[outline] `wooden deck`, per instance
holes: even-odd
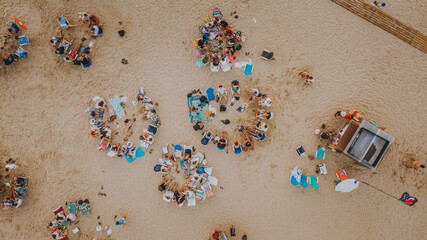
[[[362,18],[372,23],[390,33],[394,35],[413,46],[417,48],[427,54],[427,36],[410,26],[403,23],[384,12],[380,9],[371,5],[366,2],[362,0],[330,0]]]

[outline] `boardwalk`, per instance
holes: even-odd
[[[412,27],[405,24],[396,19],[379,9],[369,4],[362,0],[330,0],[343,7],[357,15],[374,24],[388,32],[394,35],[413,46],[417,48],[427,54],[427,36]]]

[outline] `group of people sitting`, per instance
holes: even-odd
[[[148,128],[143,131],[139,138],[140,143],[143,148],[148,149],[153,142],[158,128],[161,123],[157,111],[153,102],[146,94],[144,89],[142,87],[136,97],[136,101],[133,101],[133,105],[138,108],[138,112],[132,115],[133,117],[124,119],[121,132],[124,136],[122,140],[116,143],[112,143],[112,136],[116,136],[119,132],[113,132],[113,129],[108,124],[115,124],[118,129],[120,129],[119,118],[127,116],[124,108],[126,105],[127,98],[123,96],[120,100],[118,97],[111,99],[109,104],[102,98],[97,96],[93,98],[95,104],[94,107],[89,110],[88,118],[90,119],[90,124],[92,125],[90,135],[95,138],[100,138],[100,143],[97,149],[101,151],[105,150],[108,156],[112,157],[116,156],[121,158],[125,157],[130,162],[139,157],[142,157],[143,151],[136,145],[129,141],[129,137],[133,135],[133,131],[132,128],[137,120],[136,115],[141,114],[143,120],[150,122]],[[109,115],[108,117],[104,117],[105,113]]]
[[[236,57],[236,53],[242,48],[241,42],[245,42],[241,32],[233,32],[228,23],[222,19],[222,15],[219,8],[213,9],[213,18],[209,17],[204,18],[204,24],[199,27],[199,30],[202,35],[202,38],[192,41],[196,48],[195,55],[202,58],[196,63],[200,67],[205,66],[210,63],[212,72],[218,72],[220,68],[225,72],[231,70],[233,61]]]
[[[221,237],[221,240],[228,240],[228,238],[235,239],[233,238],[237,236],[235,226],[233,225],[232,224],[229,228],[229,235],[227,238],[227,233],[221,230],[221,229],[213,231],[210,239],[215,240],[220,240]],[[246,233],[244,233],[241,239],[243,240],[247,240],[248,238]]]
[[[204,154],[200,153],[193,154],[194,148],[191,146],[174,145],[174,153],[169,154],[168,146],[164,147],[163,152],[163,156],[159,160],[159,164],[154,166],[154,171],[163,175],[163,179],[158,188],[159,192],[163,192],[163,200],[167,202],[175,202],[177,206],[182,207],[187,200],[189,206],[196,206],[196,199],[205,200],[209,197],[213,196],[212,187],[218,185],[218,180],[212,174],[212,168],[207,167],[207,162]],[[171,176],[173,173],[182,173],[185,179],[185,183],[182,185]]]
[[[90,203],[88,199],[82,200],[80,199],[75,202],[77,203],[71,202],[66,202],[67,210],[68,214],[65,213],[63,206],[60,206],[52,212],[55,214],[55,218],[45,227],[50,229],[50,232],[53,239],[61,239],[66,240],[67,238],[68,232],[67,228],[72,224],[78,224],[77,218],[77,214],[89,215],[90,211]],[[80,229],[77,227],[73,229],[73,233],[77,233]]]
[[[12,159],[8,159],[4,168],[6,172],[6,175],[0,174],[0,197],[3,197],[2,201],[0,201],[0,205],[3,205],[3,211],[13,207],[17,208],[20,207],[24,200],[27,191],[26,187],[28,181],[26,177],[19,175],[13,174],[16,176],[11,177],[12,171],[16,171],[15,169],[19,168],[19,165]]]
[[[266,133],[269,127],[269,125],[265,122],[273,118],[273,112],[267,110],[273,105],[274,100],[265,94],[261,94],[259,90],[254,88],[249,91],[249,101],[256,100],[256,109],[254,110],[255,114],[255,120],[250,124],[245,126],[241,125],[236,126],[240,136],[235,138],[233,141],[234,154],[241,154],[243,151],[254,150],[254,139],[260,141],[264,141],[266,137]],[[216,134],[211,131],[204,131],[201,143],[206,146],[211,141],[217,145],[218,150],[224,150],[227,148],[229,139],[226,131],[222,131],[220,134]],[[219,111],[225,112],[227,108],[228,96],[227,90],[225,86],[221,84],[222,85],[217,86],[215,100],[220,103]],[[230,106],[233,106],[241,97],[239,81],[233,80],[231,84],[232,97]],[[198,121],[194,123],[193,127],[195,131],[202,130],[204,129],[204,125],[202,121]],[[244,113],[249,105],[244,103],[235,110]],[[230,119],[222,120],[222,124],[230,124]],[[199,110],[197,108],[193,109],[189,108],[190,114]],[[211,105],[208,111],[213,111]],[[208,96],[207,99],[213,99]]]
[[[27,35],[21,35],[23,26],[20,22],[12,22],[10,27],[7,33],[3,35],[3,41],[0,50],[1,56],[3,61],[0,64],[0,71],[4,67],[12,66],[16,64],[18,60],[26,57],[27,53],[28,52],[21,47],[28,44],[29,42]]]
[[[71,47],[75,40],[75,37],[70,40],[66,40],[63,35],[62,30],[70,28],[75,28],[76,26],[71,24],[65,17],[62,16],[57,19],[61,26],[58,31],[57,35],[53,36],[50,41],[55,49],[55,54],[60,56],[64,56],[64,61],[71,63],[74,65],[78,65],[85,69],[90,67],[92,65],[92,61],[88,55],[90,52],[90,48],[91,44],[87,47],[83,47],[83,42],[87,39],[84,37],[82,38],[80,43],[78,47],[72,48]],[[102,35],[103,31],[102,27],[100,26],[99,19],[94,15],[86,13],[81,13],[80,17],[85,25],[86,24],[90,29],[90,37],[94,39],[99,36]]]

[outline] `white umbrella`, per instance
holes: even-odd
[[[335,191],[340,192],[350,192],[356,189],[359,185],[359,181],[358,181],[354,179],[347,179],[343,181],[342,181],[336,185],[335,190]]]

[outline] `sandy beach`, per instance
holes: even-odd
[[[405,167],[404,163],[411,155],[426,163],[426,127],[422,121],[427,118],[427,55],[417,49],[330,1],[265,0],[207,1],[112,1],[46,0],[8,1],[0,0],[0,26],[4,34],[15,16],[29,28],[28,56],[11,68],[0,70],[0,159],[2,164],[11,157],[22,165],[18,170],[29,178],[28,195],[20,208],[0,212],[0,239],[52,239],[46,226],[54,216],[52,211],[65,202],[87,197],[91,202],[91,214],[79,218],[80,234],[69,233],[69,239],[172,239],[207,240],[213,230],[235,224],[239,237],[246,231],[249,239],[424,239],[427,233],[427,176]],[[275,102],[271,110],[274,114],[266,141],[256,144],[255,151],[238,155],[217,150],[213,145],[200,145],[201,135],[193,130],[188,117],[187,94],[194,89],[203,90],[224,83],[229,89],[231,81],[238,79],[243,93],[255,87],[273,97]],[[91,138],[86,109],[90,106],[95,95],[108,99],[121,94],[133,99],[141,86],[157,104],[162,124],[151,148],[152,152],[130,164],[123,159],[107,157],[105,153],[97,150],[98,141]],[[161,148],[168,143],[194,145],[197,151],[204,153],[219,182],[214,196],[192,208],[165,203],[157,189],[162,177],[152,170],[161,155]],[[329,129],[343,128],[344,119],[333,117],[336,111],[354,109],[364,117],[383,127],[396,138],[377,170],[373,171],[342,154],[327,152],[325,160],[310,160],[298,157],[294,149],[301,145],[312,155],[322,143],[313,132],[323,124]],[[254,70],[251,76],[245,76],[242,69],[234,68],[228,72],[213,73],[207,68],[197,68],[192,40],[201,37],[198,28],[215,7],[219,7],[230,25],[242,32],[246,39],[236,61],[253,61]],[[91,56],[94,65],[87,69],[70,65],[55,54],[49,40],[58,31],[57,17],[64,16],[79,28],[65,31],[65,38],[88,36],[89,32],[78,19],[78,12],[96,13],[103,25],[104,35],[94,40]],[[427,34],[427,2],[422,0],[389,0],[383,11]],[[364,184],[351,193],[334,192],[335,172],[344,168],[349,176],[368,183],[398,198],[405,191],[418,198],[418,203],[411,207]],[[319,177],[320,190],[296,188],[289,184],[289,173],[296,164],[308,175],[315,176],[315,164],[327,164],[328,174]],[[252,115],[236,114],[237,103],[206,126],[216,131],[229,130]],[[297,74],[303,70],[313,74],[315,82],[306,88]],[[131,222],[123,226],[113,226],[113,216],[125,214]],[[111,225],[113,234],[109,236],[94,229],[99,223]],[[264,48],[273,51],[275,61],[266,61],[259,57]],[[226,127],[219,121],[228,118],[233,122]],[[121,39],[116,31],[126,30],[126,35]],[[120,64],[124,57],[130,64]],[[235,10],[238,19],[229,15]]]

